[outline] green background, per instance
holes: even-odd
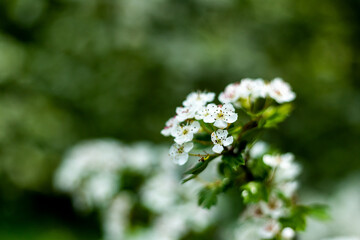
[[[74,212],[69,198],[54,192],[52,185],[52,175],[66,150],[81,140],[104,137],[113,137],[127,143],[143,140],[159,143],[170,143],[170,139],[163,138],[159,133],[165,123],[189,92],[200,89],[219,93],[228,84],[246,77],[271,79],[278,76],[289,82],[297,94],[294,111],[290,118],[274,130],[265,135],[264,139],[283,150],[294,152],[304,169],[301,180],[304,187],[331,193],[331,186],[346,175],[360,170],[360,14],[360,0],[340,1],[240,0],[13,0],[0,0],[0,239],[54,240],[61,239],[98,239],[101,235],[96,214],[82,216]]]

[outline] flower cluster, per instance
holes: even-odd
[[[282,154],[265,154],[268,147],[264,147],[264,142],[257,142],[253,147],[253,149],[263,149],[263,152],[258,150],[252,161],[258,161],[262,160],[264,167],[269,169],[266,179],[266,183],[270,186],[266,190],[266,196],[262,198],[254,200],[254,196],[261,192],[261,186],[253,184],[242,191],[242,196],[246,202],[248,201],[249,205],[243,213],[240,221],[249,221],[254,227],[255,235],[254,239],[278,239],[289,240],[295,238],[295,229],[282,223],[286,219],[291,218],[291,211],[294,206],[295,192],[297,190],[298,184],[296,178],[300,172],[301,168],[294,160],[294,155],[290,153]],[[239,238],[243,237],[240,233]],[[248,196],[252,195],[252,199]]]
[[[176,115],[167,121],[165,127],[161,132],[165,136],[170,136],[174,137],[175,144],[170,148],[170,155],[174,162],[180,165],[185,164],[188,160],[190,151],[195,147],[191,142],[197,142],[196,135],[206,133],[211,135],[208,144],[213,144],[212,151],[216,154],[221,154],[225,149],[229,149],[234,142],[234,138],[239,132],[229,131],[236,127],[239,116],[234,107],[245,110],[248,112],[252,102],[258,99],[269,99],[270,104],[262,106],[264,110],[271,106],[271,98],[278,104],[289,102],[295,99],[295,93],[291,91],[290,86],[280,78],[276,78],[270,82],[266,82],[261,79],[249,79],[247,78],[238,83],[231,84],[226,87],[224,92],[219,95],[220,104],[214,104],[215,94],[211,92],[191,92],[183,102],[183,106],[176,108]]]
[[[129,145],[125,145],[116,140],[110,139],[99,139],[80,143],[69,150],[56,172],[54,182],[57,189],[72,195],[75,207],[80,210],[97,210],[101,214],[103,226],[104,240],[111,240],[126,239],[130,240],[143,239],[150,239],[177,240],[191,232],[204,231],[214,220],[214,213],[198,207],[196,201],[196,192],[200,188],[199,184],[178,185],[179,179],[178,169],[168,160],[167,149],[161,146],[156,146],[146,143],[140,143]],[[140,214],[146,215],[152,220],[146,225],[138,225],[131,220],[131,215],[138,211],[142,211],[148,209]],[[141,185],[139,187],[129,186],[128,180]]]
[[[217,196],[231,188],[236,189],[243,204],[244,208],[241,219],[242,223],[250,218],[255,225],[255,235],[244,235],[238,233],[228,239],[265,239],[288,240],[294,239],[297,231],[305,230],[306,217],[317,211],[324,211],[323,207],[303,206],[298,204],[295,195],[298,185],[296,178],[302,169],[294,160],[294,156],[290,153],[282,154],[263,143],[258,141],[262,133],[268,128],[275,127],[287,117],[292,109],[291,102],[297,97],[288,84],[279,78],[268,81],[246,78],[237,83],[228,85],[218,98],[221,103],[214,103],[215,93],[199,92],[189,94],[182,106],[176,109],[176,115],[168,121],[161,133],[166,136],[172,136],[175,142],[170,149],[170,156],[175,163],[182,165],[188,161],[189,157],[198,158],[198,162],[185,172],[183,183],[193,179],[205,183],[198,195],[199,205],[209,209],[217,203]],[[219,178],[213,182],[206,182],[201,178],[200,173],[205,172],[208,166],[218,161]]]
[[[241,106],[241,100],[247,100],[254,101],[258,98],[263,98],[270,97],[278,103],[290,102],[294,100],[296,96],[292,91],[290,86],[280,78],[274,78],[271,82],[267,83],[262,79],[254,79],[256,80],[248,79],[244,79],[240,82],[232,84],[226,87],[225,91],[219,95],[219,101],[223,103],[232,103],[238,106]]]

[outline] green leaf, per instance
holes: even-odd
[[[260,121],[263,127],[268,128],[274,127],[278,125],[278,124],[286,119],[292,110],[293,108],[291,104],[285,104],[278,106],[274,106],[270,107],[266,110],[265,111],[262,116],[265,121]]]
[[[194,178],[206,169],[206,168],[211,161],[218,157],[218,155],[214,155],[216,156],[211,156],[207,159],[205,161],[201,161],[196,164],[192,167],[186,171],[185,170],[184,175],[192,174],[189,176],[185,177],[182,181],[182,183],[184,183]]]
[[[193,174],[197,175],[201,173],[201,172],[205,170],[209,162],[210,161],[205,161],[203,162],[199,162],[185,172],[184,174]]]
[[[328,206],[320,204],[312,204],[314,205],[307,206],[307,213],[309,216],[319,220],[327,220],[331,219],[331,217],[329,213],[329,209]]]
[[[234,170],[236,171],[241,165],[245,165],[245,161],[241,154],[240,153],[236,155],[228,154],[222,156],[222,161]]]
[[[205,187],[199,192],[198,197],[198,204],[203,207],[209,209],[217,203],[217,198],[218,190],[217,188]]]

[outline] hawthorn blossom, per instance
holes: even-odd
[[[191,107],[177,107],[176,110],[176,120],[180,122],[182,122],[188,119],[193,119],[195,116],[196,109],[195,109],[190,106]]]
[[[279,233],[280,229],[280,225],[276,220],[272,219],[271,219],[259,230],[259,234],[261,238],[266,239],[271,239],[273,238]]]
[[[274,78],[267,86],[267,92],[270,97],[280,104],[285,102],[289,102],[293,101],[296,97],[296,95],[291,89],[290,85],[282,80],[281,78]]]
[[[287,154],[277,155],[264,155],[263,159],[264,163],[272,167],[272,168],[276,168],[275,175],[275,181],[279,182],[282,181],[286,181],[294,179],[301,172],[301,168],[298,164],[294,162],[294,155],[290,153],[285,153]]]
[[[208,115],[203,118],[204,122],[209,123],[214,123],[214,127],[215,126],[222,129],[227,127],[229,123],[233,123],[237,120],[238,116],[232,104],[228,103],[226,104],[221,106],[217,106],[214,104],[208,104],[207,107]]]
[[[190,106],[197,107],[201,107],[206,105],[206,103],[213,101],[215,97],[215,93],[209,92],[210,93],[202,92],[191,92],[187,97],[185,101],[183,101],[183,105],[186,107],[192,107]]]
[[[294,155],[291,153],[285,153],[287,154],[278,155],[280,154],[274,155],[268,155],[268,154],[263,156],[263,160],[265,164],[274,168],[279,167],[284,167],[289,165],[293,162],[294,158]]]
[[[212,133],[211,135],[211,139],[214,144],[215,144],[213,148],[211,149],[216,153],[220,153],[224,150],[224,146],[228,146],[232,144],[233,142],[233,138],[232,136],[228,137],[228,132],[229,131],[225,130],[218,129],[217,131]]]
[[[281,233],[282,238],[286,240],[290,240],[294,238],[295,236],[295,232],[292,228],[288,227],[287,227],[283,229]]]
[[[218,106],[217,106],[214,104],[208,104],[206,107],[204,106],[196,112],[195,117],[196,120],[204,120],[204,122],[207,122],[203,119],[207,118],[206,119],[210,121],[211,114],[213,114],[216,110]]]
[[[277,189],[285,196],[289,198],[293,196],[295,192],[298,188],[299,187],[299,183],[295,181],[292,181],[288,182],[284,182],[277,185]]]
[[[267,97],[266,96],[267,90],[266,85],[263,79],[254,79],[246,78],[241,81],[238,91],[238,94],[240,98],[249,98],[253,101],[254,99],[262,97],[263,98]]]
[[[170,136],[173,130],[175,129],[179,122],[178,121],[176,118],[177,117],[173,117],[169,119],[166,123],[164,129],[161,130],[161,134],[165,136]]]
[[[239,98],[239,90],[240,82],[236,82],[238,83],[229,84],[225,89],[224,92],[220,93],[219,97],[218,98],[220,102],[224,104],[229,103],[236,103]]]
[[[262,201],[261,200],[260,205],[262,212],[266,215],[273,217],[271,218],[277,219],[283,216],[284,214],[285,209],[283,208],[284,206],[283,201],[278,198],[275,197],[275,196],[271,196],[273,197],[270,197],[268,202]]]
[[[172,159],[175,163],[179,165],[183,165],[187,162],[189,155],[188,153],[191,151],[193,147],[193,143],[191,142],[186,142],[188,143],[180,144],[176,144],[178,143],[173,144],[171,148],[170,149],[169,154]]]
[[[182,144],[186,142],[190,142],[193,138],[194,134],[198,132],[200,128],[200,126],[199,122],[195,121],[190,122],[192,123],[187,123],[184,125],[178,125],[174,130],[172,133],[172,136],[175,137],[174,141],[178,144]]]

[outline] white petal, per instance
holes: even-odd
[[[219,119],[215,121],[214,126],[218,127],[219,128],[226,128],[227,127],[227,123],[224,121]]]
[[[195,133],[199,131],[200,127],[200,123],[197,121],[195,121],[190,125],[191,127],[190,131]]]
[[[221,153],[223,151],[224,147],[218,144],[214,145],[215,146],[211,149],[216,153]]]
[[[226,121],[226,122],[230,123],[234,123],[238,118],[238,114],[237,113],[233,113],[231,114],[227,114],[225,115]]]
[[[226,103],[226,104],[222,106],[222,108],[223,110],[228,111],[235,112],[235,109],[232,104],[228,103]]]
[[[189,155],[187,153],[183,153],[185,154],[182,154],[173,159],[175,163],[179,165],[183,165],[187,162]]]
[[[184,144],[184,151],[186,152],[190,152],[191,151],[193,147],[193,143],[192,142],[188,142]]]
[[[204,117],[203,121],[206,123],[213,123],[215,121],[215,117],[212,115],[211,114],[207,115],[206,117]]]
[[[233,142],[233,137],[231,136],[227,138],[223,141],[223,144],[224,146],[228,146],[232,144]]]

